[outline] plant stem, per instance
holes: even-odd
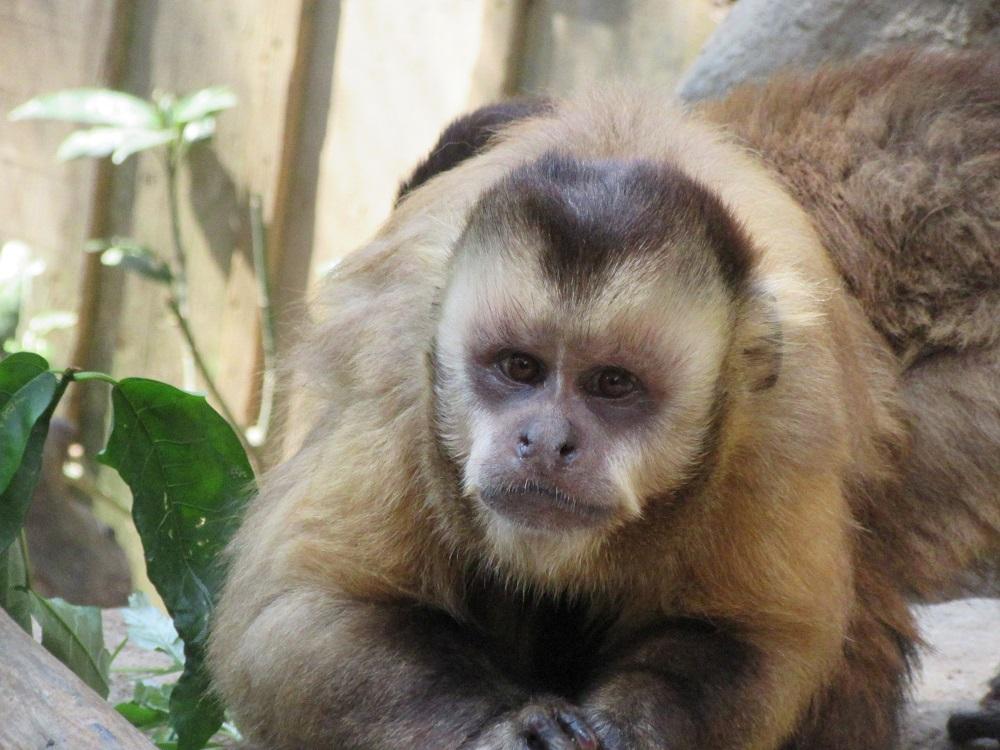
[[[253,258],[255,274],[263,356],[263,370],[259,411],[256,423],[253,428],[254,443],[259,446],[266,441],[272,417],[276,383],[276,340],[270,292],[267,237],[263,217],[262,202],[259,195],[253,194],[250,199],[251,233]]]
[[[71,373],[70,379],[75,382],[99,381],[108,383],[112,385],[117,385],[117,381],[111,376],[103,372],[89,371],[79,371]]]
[[[117,657],[126,645],[128,641],[128,637],[124,637],[119,644],[111,654],[110,657],[109,664],[114,662]]]
[[[171,143],[166,155],[165,162],[167,177],[167,194],[172,243],[174,252],[174,265],[171,292],[180,316],[186,320],[189,316],[188,297],[187,255],[181,232],[178,190],[178,167],[180,147]],[[182,356],[183,384],[186,390],[194,390],[196,381],[195,368],[197,356],[194,351],[195,346],[191,338]]]
[[[25,582],[25,587],[30,590],[32,589],[31,582],[31,571],[28,547],[28,543],[25,529],[22,527],[19,531],[19,536],[18,540],[24,572]]]
[[[183,672],[183,666],[172,666],[170,667],[157,668],[155,667],[111,667],[112,672],[124,674],[140,674],[152,676],[160,676]]]
[[[202,376],[209,393],[216,402],[224,418],[229,422],[241,443],[256,471],[257,467],[256,456],[254,449],[248,442],[239,424],[213,380],[197,346],[188,320],[181,312],[176,299],[172,295],[167,303],[170,310],[173,314],[198,371]]]
[[[195,384],[194,372],[199,373],[207,389],[224,417],[230,424],[241,443],[253,467],[257,472],[258,462],[253,447],[249,443],[239,423],[216,384],[196,342],[189,318],[188,299],[187,254],[181,231],[178,192],[178,165],[183,144],[179,140],[169,148],[166,159],[168,204],[175,264],[170,294],[167,304],[177,323],[185,344],[184,380],[186,390],[194,390]]]

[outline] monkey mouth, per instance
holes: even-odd
[[[581,500],[556,487],[533,480],[529,480],[517,483],[500,483],[482,488],[479,493],[481,500],[489,509],[518,526],[544,531],[560,531],[593,527],[601,524],[612,515],[612,507]]]

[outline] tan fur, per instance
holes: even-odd
[[[932,583],[953,577],[958,566],[996,554],[1000,532],[996,468],[979,467],[990,489],[979,492],[946,551],[939,554],[903,528],[930,512],[900,488],[914,417],[908,416],[934,369],[901,371],[922,350],[888,300],[877,291],[852,296],[841,279],[849,242],[831,259],[832,218],[821,217],[829,149],[852,147],[827,131],[809,132],[796,118],[798,107],[787,92],[813,86],[812,97],[840,95],[846,108],[861,92],[848,75],[779,83],[765,96],[749,89],[699,115],[646,96],[612,93],[583,98],[508,128],[492,149],[438,176],[406,198],[371,243],[345,259],[326,282],[304,365],[318,398],[316,427],[299,452],[267,477],[233,546],[232,571],[217,614],[210,649],[216,684],[248,731],[282,748],[324,737],[323,683],[349,647],[347,602],[416,601],[466,617],[463,575],[478,565],[491,566],[516,587],[582,596],[621,609],[620,629],[676,615],[737,623],[763,663],[753,694],[732,705],[735,730],[712,746],[774,750],[790,737],[812,737],[816,748],[862,748],[823,726],[825,700],[837,712],[870,681],[880,684],[905,667],[881,627],[913,637],[901,588],[929,595]],[[762,256],[755,280],[774,299],[784,338],[781,376],[774,388],[757,392],[738,388],[741,347],[720,366],[731,387],[718,462],[696,501],[679,507],[649,502],[611,534],[542,553],[519,539],[484,535],[473,514],[453,511],[458,479],[448,473],[434,443],[425,357],[437,323],[435,305],[446,278],[449,255],[475,198],[510,170],[554,148],[580,158],[641,158],[674,165],[715,192],[748,231]],[[999,328],[994,304],[990,323],[977,308],[966,326],[958,313],[929,328],[927,346],[995,342]],[[949,429],[965,435],[948,405],[928,407],[930,450],[974,450],[970,443],[948,447],[936,436]],[[904,63],[874,63],[864,78],[907,74]],[[790,166],[780,154],[795,137],[804,155]],[[845,660],[870,665],[850,673],[855,687],[847,689]],[[991,168],[986,192],[997,196],[998,168]],[[754,320],[737,325],[740,335],[753,338]],[[900,336],[895,353],[879,332]],[[997,405],[996,382],[981,381],[993,401]],[[905,583],[892,578],[908,567],[915,571]],[[869,126],[877,128],[881,110],[873,105]],[[634,496],[649,499],[652,487],[643,485]],[[995,441],[996,422],[981,427]],[[943,524],[953,509],[932,516]],[[856,198],[838,192],[841,205]]]

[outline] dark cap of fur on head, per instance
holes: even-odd
[[[551,111],[552,104],[544,99],[513,99],[481,108],[456,120],[444,130],[437,143],[424,161],[420,163],[408,180],[401,185],[396,200],[397,204],[407,195],[435,176],[452,168],[485,150],[492,139],[507,126],[515,122]]]
[[[529,230],[542,240],[542,271],[569,296],[580,299],[599,289],[607,274],[624,262],[648,261],[653,267],[697,278],[714,271],[735,295],[743,291],[756,257],[748,237],[718,198],[694,180],[671,166],[642,160],[582,160],[552,152],[516,170],[482,196],[470,217],[470,230],[485,231],[504,226]]]

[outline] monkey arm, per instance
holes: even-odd
[[[722,748],[769,748],[779,746],[810,697],[807,685],[817,683],[800,672],[812,649],[795,645],[796,637],[783,637],[781,645],[766,643],[728,628],[692,620],[677,620],[654,626],[630,638],[605,660],[605,666],[585,691],[581,702],[585,713],[607,750],[630,750]],[[815,647],[816,641],[802,634]]]
[[[774,484],[774,475],[744,488],[759,500],[746,504],[736,492],[719,496],[703,529],[686,529],[686,543],[692,556],[683,576],[689,586],[673,606],[680,615],[647,622],[615,632],[579,702],[609,750],[769,749],[783,746],[813,700],[828,682],[845,671],[844,650],[856,591],[844,505],[836,477],[822,473]],[[726,536],[718,530],[740,527],[740,535]]]
[[[758,656],[749,646],[707,625],[694,621],[677,621],[651,627],[629,640],[629,645],[609,654],[604,667],[585,692],[583,706],[608,749],[669,747],[674,748],[692,748],[708,746],[701,738],[706,717],[727,715],[735,693],[733,686],[747,680],[756,667]],[[738,727],[732,726],[731,732],[739,733]]]
[[[445,614],[411,604],[372,603],[333,598],[328,592],[302,590],[283,594],[266,606],[244,631],[231,640],[216,626],[228,664],[221,687],[237,711],[240,724],[253,740],[269,748],[333,747],[342,748],[456,748],[494,717],[523,701],[523,696],[499,674],[471,634]],[[223,617],[221,629],[234,626]]]

